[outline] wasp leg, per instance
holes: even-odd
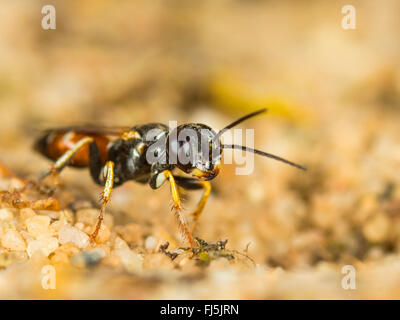
[[[181,202],[179,193],[178,188],[173,175],[170,170],[165,170],[163,173],[165,178],[169,180],[170,183],[172,196],[174,205],[173,206],[177,211],[181,211],[182,207],[181,206]]]
[[[194,219],[194,223],[197,224],[197,222],[204,209],[207,202],[210,194],[211,192],[211,183],[208,181],[200,181],[199,183],[201,184],[204,190],[203,194],[199,202],[198,203],[197,207],[193,213],[192,214],[192,215]]]
[[[209,181],[200,181],[193,178],[175,176],[175,179],[178,185],[188,190],[196,190],[203,189],[203,194],[199,201],[195,210],[191,214],[194,220],[194,225],[192,231],[195,229],[198,220],[204,209],[208,199],[211,192],[211,185]]]
[[[77,142],[72,149],[69,150],[62,155],[53,165],[49,170],[43,173],[39,180],[39,182],[43,181],[45,178],[52,174],[58,175],[70,162],[77,152],[83,147],[88,144],[93,142],[93,138],[91,137],[85,137]]]
[[[95,243],[95,240],[98,234],[101,227],[102,222],[104,218],[104,215],[107,203],[110,201],[114,183],[114,162],[110,161],[109,160],[106,164],[105,168],[106,172],[106,179],[104,189],[101,195],[102,206],[100,212],[96,226],[94,232],[91,234],[90,239],[92,243]]]
[[[191,233],[185,218],[182,212],[181,202],[179,193],[178,186],[172,173],[170,170],[158,170],[154,169],[152,176],[149,183],[152,188],[157,189],[168,179],[170,184],[173,201],[174,204],[173,207],[175,210],[179,225],[182,232],[189,242],[192,248],[196,246],[194,239]]]

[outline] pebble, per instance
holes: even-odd
[[[78,223],[82,223],[86,225],[92,226],[96,225],[98,220],[99,214],[99,210],[94,208],[84,208],[86,209],[81,209],[77,211],[76,216],[76,220]],[[103,224],[110,228],[113,226],[113,219],[112,215],[106,214],[105,214],[103,222]]]
[[[79,254],[80,250],[74,243],[70,242],[67,243],[59,246],[55,251],[51,258],[52,261],[56,263],[69,263],[69,259],[74,255]]]
[[[74,227],[82,231],[86,230],[85,229],[85,224],[81,222],[78,222],[74,224]]]
[[[97,221],[97,219],[99,215],[99,210],[94,208],[87,208],[83,209],[77,210],[76,217],[77,222],[80,222],[87,225],[95,225]]]
[[[129,243],[133,243],[136,244],[140,243],[141,240],[143,236],[143,227],[138,224],[134,223],[131,223],[123,226],[119,226],[115,227],[115,231],[126,241]]]
[[[24,239],[26,243],[28,243],[35,240],[35,238],[26,231],[25,230],[21,230],[20,233]]]
[[[9,188],[12,189],[18,189],[23,187],[24,185],[22,181],[20,179],[16,178],[12,178],[11,177],[10,182]]]
[[[115,240],[114,249],[114,254],[119,257],[123,265],[128,272],[134,273],[138,273],[142,271],[143,260],[141,256],[131,250],[130,249],[126,242],[119,237],[118,236]]]
[[[57,220],[59,221],[56,221],[51,224],[49,228],[51,232],[55,234],[58,233],[61,228],[62,227],[68,223],[65,221]]]
[[[53,237],[46,237],[36,240],[32,241],[28,243],[27,252],[30,258],[31,257],[32,257],[35,252],[41,252],[47,257],[58,248],[59,244],[57,239]]]
[[[13,213],[10,209],[6,208],[2,208],[4,209],[0,209],[0,220],[5,221],[9,221],[13,219],[14,217]]]
[[[173,263],[169,257],[162,253],[151,253],[153,254],[149,254],[145,255],[143,263],[143,268],[147,270],[154,270],[158,271],[163,270],[173,270],[175,267]]]
[[[53,220],[58,220],[60,217],[60,211],[44,210],[37,210],[37,213],[41,215],[44,215],[49,217]]]
[[[364,235],[368,240],[369,241],[375,243],[382,242],[386,240],[388,236],[391,222],[390,221],[388,217],[383,213],[382,213],[375,216],[364,225],[362,230]]]
[[[29,218],[36,216],[36,214],[34,210],[30,208],[24,208],[19,211],[19,218],[23,221],[24,221]]]
[[[60,216],[59,221],[65,222],[68,223],[72,223],[74,221],[74,217],[73,213],[69,210],[64,210],[60,212]]]
[[[26,219],[25,224],[29,233],[36,238],[47,236],[49,233],[49,228],[51,220],[49,216],[43,216],[37,215]]]
[[[65,244],[69,242],[71,242],[75,244],[80,248],[84,248],[88,246],[89,244],[89,236],[85,233],[74,227],[68,224],[61,227],[58,234],[60,244]]]
[[[26,245],[24,240],[20,233],[18,231],[14,230],[9,230],[2,236],[1,241],[1,243],[3,247],[8,249],[10,250],[19,251],[23,251],[26,249]]]
[[[147,250],[151,251],[155,249],[157,245],[157,239],[152,236],[148,236],[145,241],[145,246],[146,250]]]

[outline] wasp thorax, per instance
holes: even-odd
[[[221,160],[221,147],[219,139],[215,139],[217,133],[207,126],[202,124],[186,124],[177,127],[169,133],[167,140],[167,147],[168,163],[177,167],[187,173],[197,177],[197,178],[209,180],[213,178],[218,174]]]

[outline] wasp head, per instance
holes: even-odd
[[[203,124],[183,124],[172,130],[169,134],[167,140],[167,148],[168,160],[170,164],[174,164],[184,172],[202,180],[210,180],[214,178],[218,175],[220,168],[222,150],[221,145],[216,132],[209,127]]]

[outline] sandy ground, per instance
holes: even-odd
[[[41,25],[43,1],[1,1],[0,17],[0,162],[17,176],[1,170],[0,189],[4,191],[0,210],[0,299],[29,298],[212,299],[216,298],[255,299],[400,298],[400,160],[399,141],[400,71],[399,58],[400,3],[396,1],[354,1],[357,14],[357,30],[344,30],[341,26],[343,2],[309,1],[234,1],[170,2],[94,1],[53,1],[57,11],[57,30],[42,30]],[[263,107],[269,108],[269,114],[249,121],[239,127],[255,129],[255,146],[305,165],[310,169],[305,173],[271,160],[256,157],[252,175],[237,175],[235,169],[241,165],[226,164],[213,183],[213,192],[194,234],[207,242],[195,255],[183,249],[187,244],[180,236],[175,217],[171,211],[170,191],[167,185],[156,191],[133,181],[115,189],[96,247],[91,247],[88,239],[99,211],[98,196],[102,189],[92,182],[87,170],[65,169],[61,177],[50,210],[36,210],[37,200],[50,201],[39,192],[15,193],[23,184],[18,178],[36,179],[51,164],[31,149],[42,128],[80,123],[99,123],[107,125],[132,125],[150,122],[203,122],[219,130],[239,116]],[[189,220],[200,194],[196,191],[185,194],[184,210]],[[52,283],[55,274],[55,289],[46,290]],[[31,202],[20,202],[18,209],[12,199]]]

